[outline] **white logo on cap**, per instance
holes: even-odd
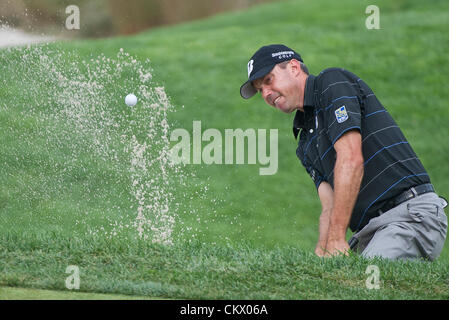
[[[282,59],[289,58],[294,55],[294,52],[292,51],[279,51],[281,52],[272,53],[272,56],[273,58],[278,57],[278,59]]]
[[[247,67],[248,71],[248,78],[249,78],[251,73],[253,69],[253,66],[254,60],[250,60],[248,63]]]

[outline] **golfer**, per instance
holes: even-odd
[[[331,256],[348,253],[350,249],[369,258],[376,256],[391,259],[412,259],[423,258],[432,261],[440,255],[445,241],[447,229],[447,218],[443,209],[448,203],[436,194],[428,174],[399,127],[367,84],[355,74],[340,68],[325,69],[318,76],[310,75],[299,53],[283,45],[269,45],[261,48],[252,56],[247,65],[248,79],[240,88],[241,97],[247,99],[259,92],[267,104],[286,113],[296,112],[293,124],[293,133],[298,142],[296,154],[315,184],[322,207],[319,223],[319,237],[315,252],[318,256]],[[354,233],[348,244],[346,237],[348,226]]]

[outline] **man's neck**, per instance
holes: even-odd
[[[302,90],[300,90],[300,96],[299,98],[300,102],[297,108],[299,110],[302,112],[304,112],[304,104],[306,88],[307,79],[309,75],[302,72],[300,82],[300,86]]]

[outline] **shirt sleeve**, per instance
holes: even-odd
[[[333,145],[344,133],[350,130],[357,130],[361,131],[361,112],[359,86],[357,82],[358,79],[342,69],[334,69],[323,74],[323,91],[321,95],[324,113],[327,120],[327,130],[329,138]]]
[[[326,181],[320,171],[316,168],[305,158],[303,154],[303,150],[300,142],[296,151],[297,156],[300,160],[303,166],[306,170],[309,175],[312,179],[317,189],[322,181]]]
[[[319,171],[314,168],[310,166],[311,167],[306,167],[306,170],[312,179],[315,185],[316,189],[318,189],[318,188],[321,183],[321,182],[325,181],[324,178]]]

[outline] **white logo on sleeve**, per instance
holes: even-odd
[[[249,78],[251,73],[253,69],[253,66],[254,60],[250,60],[247,65],[248,73],[248,78]]]
[[[339,108],[336,110],[335,111],[336,118],[338,123],[341,123],[347,120],[349,116],[348,115],[345,107],[343,104],[343,106]]]

